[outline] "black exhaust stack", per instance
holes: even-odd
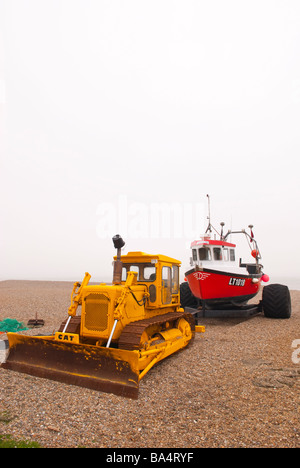
[[[121,284],[122,272],[121,250],[125,245],[125,243],[121,236],[118,234],[112,238],[114,245],[114,246],[117,250],[117,260],[114,261],[113,276],[113,284]]]

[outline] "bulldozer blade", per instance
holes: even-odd
[[[15,333],[8,333],[9,347],[9,354],[5,363],[0,367],[39,377],[110,393],[134,399],[138,398],[139,377],[138,362],[138,352],[101,347],[84,344],[75,344],[67,342],[55,341],[54,336],[28,336]]]

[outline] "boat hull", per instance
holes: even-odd
[[[236,273],[205,269],[194,268],[185,273],[185,276],[189,284],[192,293],[195,297],[204,301],[207,305],[222,304],[232,304],[236,305],[245,303],[256,295],[259,291],[261,283],[261,273],[257,274],[245,275]]]

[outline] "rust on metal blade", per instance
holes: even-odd
[[[138,398],[138,352],[98,347],[87,345],[66,343],[54,341],[53,337],[32,337],[13,333],[8,336],[10,348],[7,360],[1,367],[40,377],[89,388],[132,398]]]

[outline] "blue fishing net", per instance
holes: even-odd
[[[24,330],[28,330],[28,328],[21,322],[19,322],[15,319],[11,319],[7,318],[0,322],[0,332],[5,332],[3,333],[10,332],[16,332]]]

